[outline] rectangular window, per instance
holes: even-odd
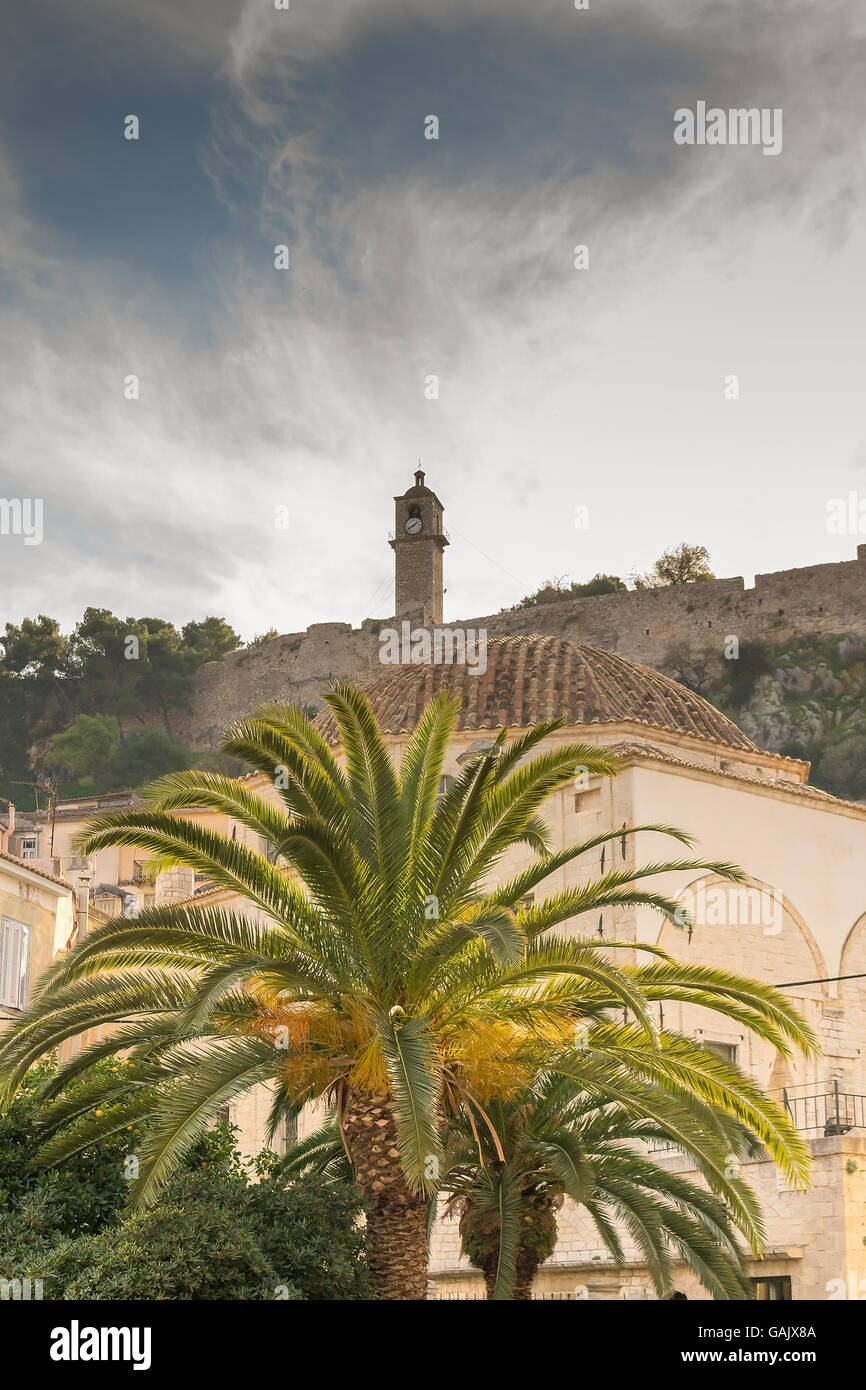
[[[4,916],[0,922],[0,1005],[21,1010],[26,1009],[28,996],[30,953],[30,927]]]
[[[38,844],[36,837],[29,837],[20,839],[20,857],[26,860],[36,860]]]
[[[703,1044],[708,1050],[716,1054],[724,1060],[732,1064],[736,1064],[737,1060],[737,1045],[717,1041],[705,1040]]]
[[[780,1276],[776,1277],[754,1278],[750,1281],[754,1288],[756,1301],[791,1301],[792,1297],[790,1276]]]

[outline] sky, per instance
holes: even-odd
[[[42,501],[41,537],[0,533],[0,624],[47,612],[69,630],[87,605],[182,622],[219,613],[247,637],[327,621],[359,622],[393,611],[392,497],[410,485],[419,460],[446,509],[446,620],[497,612],[550,578],[645,573],[662,550],[683,540],[707,545],[716,575],[733,576],[851,558],[866,537],[866,419],[864,413],[866,12],[858,0],[591,0],[585,10],[562,0],[288,0],[67,0],[0,1],[0,499]],[[675,111],[707,107],[782,110],[782,146],[676,143]],[[864,500],[863,534],[828,532],[828,505],[852,492]]]

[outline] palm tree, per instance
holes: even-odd
[[[509,741],[505,730],[439,795],[444,758],[456,721],[457,702],[441,694],[429,704],[396,768],[364,694],[348,685],[327,695],[342,746],[342,764],[309,718],[294,707],[266,705],[228,730],[223,749],[269,778],[268,796],[233,778],[200,771],[179,772],[157,783],[147,804],[97,817],[81,840],[85,854],[120,845],[146,850],[164,867],[185,864],[236,896],[242,908],[178,904],[107,923],[51,969],[28,1015],[3,1038],[0,1066],[7,1098],[34,1060],[81,1031],[108,1026],[110,1034],[59,1070],[60,1086],[108,1052],[127,1047],[142,1065],[123,1070],[112,1090],[49,1143],[45,1161],[151,1113],[132,1203],[151,1202],[184,1154],[227,1102],[261,1081],[275,1084],[271,1126],[320,1096],[334,1099],[347,1153],[367,1204],[367,1259],[383,1299],[423,1299],[426,1292],[426,1211],[437,1185],[445,1111],[523,1086],[579,1020],[604,1019],[613,1007],[626,1012],[658,1074],[677,1074],[713,1102],[743,1112],[793,1176],[803,1176],[806,1161],[801,1143],[759,1093],[667,1053],[652,1016],[651,998],[707,1003],[768,1039],[784,1054],[813,1042],[807,1027],[776,991],[738,977],[659,958],[649,967],[621,967],[608,957],[615,943],[559,936],[556,927],[583,912],[643,903],[673,917],[677,904],[642,883],[657,872],[703,868],[737,880],[734,866],[678,859],[613,873],[525,908],[520,902],[551,874],[621,830],[554,852],[539,809],[582,770],[610,777],[617,766],[612,754],[577,742],[538,746],[562,725],[546,722]],[[270,855],[184,817],[184,810],[220,811],[264,841]],[[504,854],[522,846],[533,862],[498,888],[487,885]],[[659,831],[689,845],[689,837],[666,826],[634,826]],[[611,1056],[632,1044],[610,1035]]]
[[[624,1230],[636,1244],[659,1296],[669,1293],[673,1285],[673,1253],[678,1253],[715,1298],[749,1298],[752,1290],[737,1230],[743,1233],[756,1254],[762,1247],[764,1230],[753,1192],[744,1182],[732,1157],[757,1150],[747,1128],[690,1098],[638,1081],[625,1102],[605,1103],[552,1068],[515,1097],[487,1107],[491,1129],[475,1124],[465,1108],[453,1119],[441,1185],[451,1195],[445,1210],[459,1212],[461,1244],[471,1264],[483,1273],[489,1299],[530,1299],[538,1267],[553,1253],[557,1238],[557,1212],[566,1197],[587,1211],[603,1243],[619,1266],[625,1261],[621,1237]],[[680,1149],[690,1155],[708,1187],[663,1168],[644,1147],[649,1144],[669,1145],[676,1129]]]

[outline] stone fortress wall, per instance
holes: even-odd
[[[491,631],[514,633],[544,632],[608,650],[658,669],[670,647],[682,642],[692,651],[717,650],[721,660],[726,636],[735,634],[741,643],[758,641],[783,642],[805,635],[840,634],[866,636],[866,545],[860,545],[857,559],[755,576],[754,588],[746,588],[742,578],[708,580],[689,584],[568,600],[473,621]]]
[[[756,575],[754,588],[747,588],[742,578],[720,579],[658,589],[568,599],[545,605],[449,623],[452,628],[486,629],[489,636],[540,633],[582,642],[660,669],[670,648],[682,644],[694,652],[714,652],[721,661],[726,636],[735,635],[741,642],[784,642],[808,635],[845,634],[866,638],[866,545],[860,544],[854,560]],[[176,736],[192,747],[217,747],[225,725],[249,712],[260,701],[277,700],[321,707],[321,693],[335,680],[371,681],[381,674],[379,632],[396,619],[366,619],[359,630],[340,622],[314,624],[304,632],[279,636],[256,648],[244,649],[219,662],[205,664],[199,672],[189,711],[175,712],[172,721]]]

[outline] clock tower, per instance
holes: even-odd
[[[443,505],[435,493],[424,484],[424,472],[418,469],[415,474],[415,484],[404,495],[395,497],[395,532],[389,542],[395,553],[395,614],[398,619],[407,619],[420,626],[440,626],[443,618],[443,550],[449,542],[443,526]]]

